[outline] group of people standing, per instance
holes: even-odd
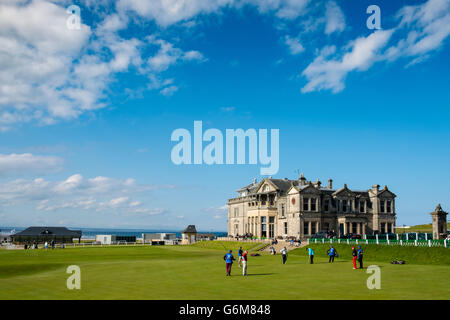
[[[354,245],[353,247],[352,247],[353,265],[353,269],[357,269],[356,263],[357,259],[360,265],[360,269],[363,269],[363,251],[360,245],[357,250]]]
[[[243,276],[247,276],[248,251],[246,250],[244,251],[241,246],[238,251],[238,263],[239,267],[242,267]],[[352,248],[353,264],[353,269],[358,269],[356,265],[356,261],[358,261],[360,266],[359,267],[361,270],[363,267],[363,249],[359,245],[356,249],[354,245]],[[231,277],[231,270],[233,261],[237,260],[232,256],[232,250],[228,250],[230,251],[223,257],[226,263],[226,275]],[[329,263],[334,263],[334,258],[338,256],[337,250],[331,245],[327,251],[327,255],[329,256]],[[314,263],[314,250],[308,246],[306,249],[308,253],[309,261],[310,265]],[[282,264],[286,264],[287,260],[287,251],[286,246],[280,250],[282,257]]]
[[[248,252],[247,250],[243,251],[241,246],[238,252],[238,263],[239,267],[242,267],[243,275],[243,276],[247,276],[247,270]],[[226,263],[226,274],[227,276],[231,276],[231,270],[233,262],[234,261],[236,260],[232,254],[232,250],[228,250],[230,251],[226,255],[225,253],[224,259]]]

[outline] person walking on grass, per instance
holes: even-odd
[[[335,249],[331,244],[330,247],[327,251],[327,253],[329,257],[329,263],[334,262],[335,254]]]
[[[247,276],[247,268],[248,254],[247,250],[243,252],[242,257],[242,264],[243,272],[243,276]]]
[[[239,267],[242,267],[241,263],[242,259],[243,253],[242,247],[240,247],[238,251],[238,263]]]
[[[285,264],[287,260],[287,250],[285,246],[284,248],[280,250],[280,251],[282,255],[282,264]]]
[[[314,256],[314,252],[312,248],[306,248],[306,249],[308,252],[310,263],[311,264],[313,264]]]
[[[226,254],[225,253],[224,259],[226,263],[226,274],[227,276],[231,276],[231,269],[233,261],[235,261],[235,259],[232,254],[232,250],[228,250],[230,251]]]
[[[353,269],[357,269],[356,263],[358,254],[356,248],[355,250],[355,246],[352,247],[353,264]]]
[[[363,269],[363,250],[360,245],[359,247],[358,245],[358,248],[357,255],[360,266],[360,269]]]

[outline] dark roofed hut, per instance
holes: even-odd
[[[78,239],[78,242],[81,242],[82,230],[70,230],[65,227],[35,227],[30,227],[12,236],[12,242],[17,243],[25,243],[29,242],[31,243],[35,242],[40,243],[49,242],[53,240],[57,243],[72,243],[74,238]]]
[[[182,231],[182,244],[190,244],[195,243],[195,242],[197,238],[197,233],[195,225],[189,225],[187,228]]]

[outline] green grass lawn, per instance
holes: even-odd
[[[432,233],[432,224],[430,223],[431,224],[426,224],[411,226],[411,227],[406,229],[402,228],[396,228],[396,232],[401,234],[401,233],[405,232],[409,232],[428,233]],[[450,223],[447,223],[447,230],[450,230]]]
[[[450,299],[449,250],[436,253],[448,256],[432,266],[421,260],[422,253],[404,265],[390,265],[387,252],[396,248],[384,246],[384,254],[367,246],[365,265],[375,264],[381,267],[381,290],[368,290],[365,284],[369,275],[363,270],[353,270],[346,247],[338,248],[342,257],[330,265],[325,255],[326,245],[316,245],[316,265],[307,264],[306,250],[302,248],[290,252],[287,265],[281,265],[281,256],[264,255],[249,258],[248,277],[241,276],[241,269],[235,264],[232,271],[232,277],[226,277],[223,256],[225,252],[224,247],[237,251],[239,244],[210,242],[187,246],[155,246],[80,248],[72,248],[52,250],[0,250],[0,299]],[[81,290],[67,290],[66,285],[66,267],[74,264],[81,267]],[[404,248],[409,250],[427,248]]]

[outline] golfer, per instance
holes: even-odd
[[[242,257],[243,276],[247,276],[247,264],[248,254],[247,250],[243,252]]]
[[[360,269],[363,269],[363,250],[360,245],[359,247],[358,245],[358,248],[357,255],[360,266]]]
[[[231,269],[233,261],[235,261],[235,259],[232,254],[232,250],[228,250],[230,251],[226,254],[225,253],[224,259],[226,263],[226,274],[227,276],[231,276]]]
[[[353,269],[357,269],[356,264],[358,254],[356,248],[355,250],[355,246],[352,247],[353,264]]]
[[[241,268],[241,264],[243,253],[242,247],[240,247],[238,251],[238,264]]]
[[[314,252],[312,248],[306,248],[306,249],[308,252],[309,256],[310,264],[313,264],[314,254]]]
[[[330,247],[327,252],[327,253],[329,257],[329,263],[334,262],[335,253],[335,249],[331,244]]]
[[[287,260],[287,250],[285,246],[284,248],[280,250],[280,251],[282,255],[282,264],[285,264]]]

